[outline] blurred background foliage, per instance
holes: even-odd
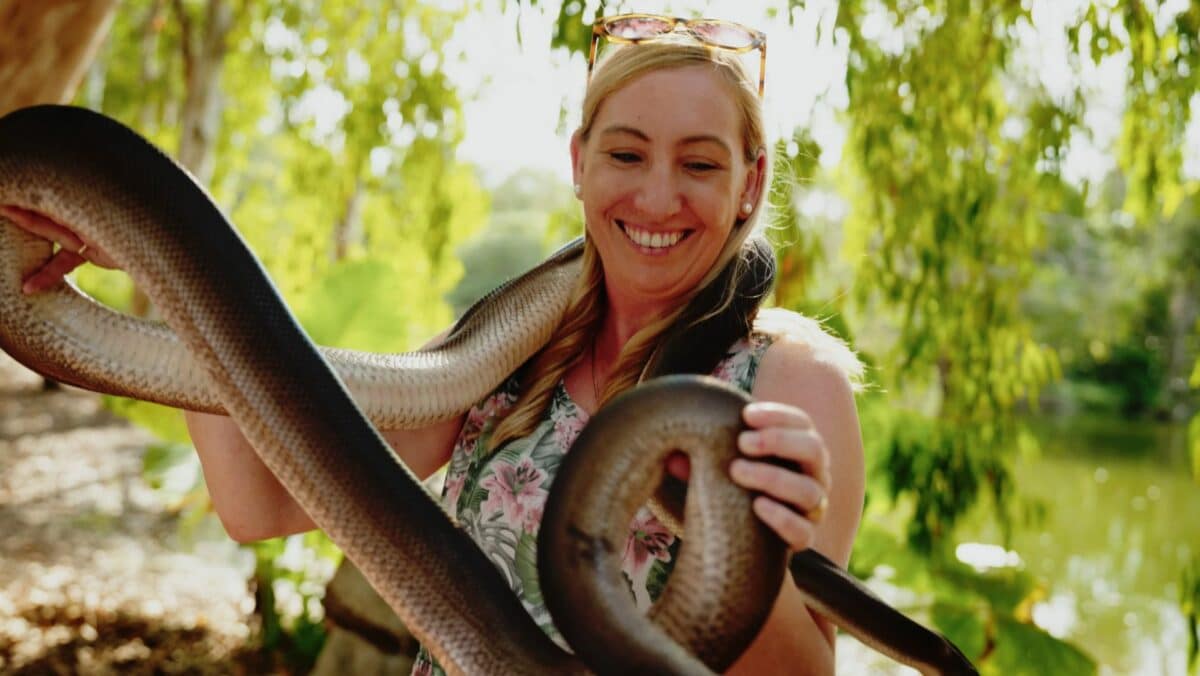
[[[1063,169],[1076,142],[1095,137],[1082,77],[1052,91],[1018,52],[1038,22],[1037,3],[975,0],[848,0],[819,31],[847,52],[842,147],[823,147],[804,124],[776,139],[771,232],[781,263],[775,303],[814,315],[855,345],[870,366],[871,388],[859,399],[870,466],[867,512],[851,568],[904,609],[948,634],[988,673],[1181,673],[1196,670],[1200,545],[1196,483],[1200,473],[1200,181],[1186,170],[1200,73],[1200,3],[1077,1],[1063,29],[1070,73],[1112,64],[1124,79],[1120,134],[1103,152],[1117,160],[1102,181],[1080,180]],[[300,0],[142,0],[125,3],[77,101],[123,120],[177,155],[210,190],[261,258],[307,329],[323,344],[383,351],[414,349],[495,284],[530,266],[583,227],[569,187],[553,175],[525,170],[489,187],[457,155],[468,97],[443,74],[453,30],[476,5],[414,0],[331,2]],[[320,585],[307,583],[301,567],[279,565],[284,553],[305,545],[319,561],[339,556],[319,536],[256,544],[264,648],[285,651],[300,669],[320,650]],[[553,36],[496,32],[495,41],[551,41],[558,49],[585,54],[594,15],[644,9],[631,3],[503,0],[503,9],[556,15]],[[145,456],[148,478],[194,462],[177,412],[112,399],[111,408],[159,433],[165,443]],[[135,312],[153,312],[120,274],[85,268],[78,281],[105,303]],[[192,471],[179,500],[197,515],[207,510],[199,474]],[[798,21],[809,2],[776,0],[769,12]],[[787,87],[787,72],[775,71],[767,87]],[[819,160],[830,152],[841,159],[831,168]]]

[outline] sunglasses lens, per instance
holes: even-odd
[[[618,18],[604,24],[605,28],[609,35],[614,37],[632,40],[644,39],[672,32],[674,28],[673,22],[651,17],[631,17],[627,18]]]
[[[720,21],[696,21],[689,25],[692,32],[700,39],[716,46],[734,49],[741,49],[750,47],[755,42],[755,35],[743,27],[731,23]]]

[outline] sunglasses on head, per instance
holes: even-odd
[[[680,31],[692,37],[705,46],[737,53],[745,53],[756,49],[760,51],[759,97],[763,97],[765,81],[766,33],[729,21],[716,19],[692,19],[650,14],[622,14],[597,19],[594,24],[588,66],[588,79],[589,83],[595,63],[598,45],[601,38],[606,38],[611,42],[625,44],[637,44],[656,41],[671,36]]]

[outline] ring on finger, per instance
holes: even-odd
[[[810,522],[816,523],[820,522],[823,518],[829,506],[828,494],[822,493],[816,505],[807,511],[806,516]]]
[[[90,248],[88,244],[84,243],[75,253],[82,258],[85,257],[85,253]]]

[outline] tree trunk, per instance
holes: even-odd
[[[117,0],[0,0],[0,115],[18,108],[41,103],[65,103],[70,101],[110,27]]]
[[[356,178],[352,192],[346,202],[342,218],[335,224],[333,236],[334,244],[332,255],[332,261],[337,262],[345,259],[354,245],[361,242],[362,234],[361,220],[363,201],[365,197],[365,190],[361,178]]]
[[[181,132],[177,160],[193,174],[203,186],[211,182],[214,160],[212,152],[219,128],[221,103],[220,82],[223,62],[227,49],[227,36],[238,20],[233,9],[226,0],[208,0],[205,5],[203,19],[199,24],[185,8],[182,0],[173,0],[174,13],[181,26],[185,85],[185,97],[181,119]]]
[[[342,674],[408,674],[411,670],[418,644],[393,611],[379,596],[349,559],[344,559],[336,574],[327,586],[324,602],[328,632],[325,642],[311,676],[336,676]]]
[[[207,0],[200,22],[189,13],[182,0],[172,0],[172,11],[180,26],[185,85],[185,96],[182,108],[180,142],[176,157],[177,161],[194,175],[200,184],[206,186],[211,182],[214,164],[213,150],[219,129],[221,104],[220,81],[229,33],[237,23],[238,18],[230,4],[224,0]],[[160,1],[156,0],[149,9],[143,22],[141,40],[143,77],[157,76],[154,54],[160,20]],[[132,315],[145,317],[151,313],[150,301],[142,290],[135,288],[130,303]],[[139,117],[144,121],[153,118],[153,111],[144,105]]]
[[[88,70],[98,48],[104,41],[111,25],[117,0],[0,0],[0,115],[35,104],[69,102]],[[43,389],[54,389],[58,384],[51,379],[43,379]]]

